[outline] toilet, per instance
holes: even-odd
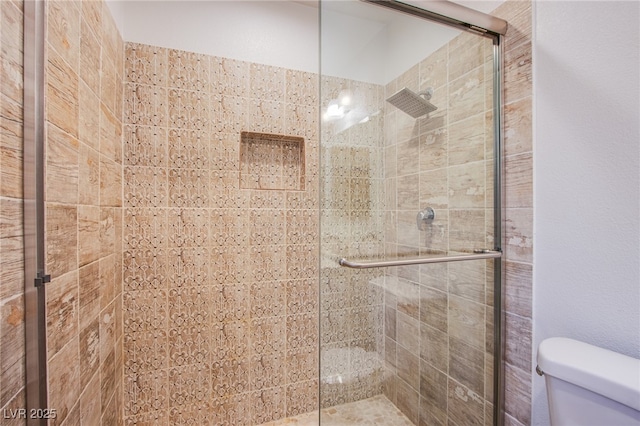
[[[538,347],[537,360],[537,372],[545,377],[551,426],[625,426],[629,425],[640,426],[640,360],[569,338],[554,337],[542,341]]]

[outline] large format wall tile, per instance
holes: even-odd
[[[121,404],[122,336],[122,304],[121,300],[122,264],[122,167],[121,93],[122,89],[122,41],[106,6],[101,2],[47,2],[48,36],[47,40],[46,177],[46,252],[47,272],[53,276],[47,292],[47,322],[50,402],[59,410],[54,424],[91,421],[95,424],[112,424],[122,420]]]
[[[0,66],[0,325],[0,409],[4,412],[25,408],[25,337],[24,280],[24,243],[22,235],[23,219],[22,205],[23,191],[22,167],[23,157],[22,129],[23,121],[23,60],[22,56],[23,32],[23,1],[6,1],[0,3],[0,48],[2,52],[2,66]],[[26,424],[25,419],[6,419],[7,424],[18,425]]]
[[[493,45],[487,40],[463,33],[386,86],[386,96],[391,95],[397,88],[413,84],[415,90],[434,89],[431,102],[439,108],[425,117],[415,120],[395,108],[385,109],[385,180],[387,217],[395,222],[395,230],[386,234],[386,254],[467,252],[479,248],[493,248],[493,184],[492,55]],[[398,402],[400,409],[411,418],[420,411],[420,421],[425,424],[492,424],[492,346],[488,344],[492,337],[493,273],[491,262],[461,262],[448,264],[407,267],[386,271],[385,314],[392,324],[385,324],[386,395]],[[513,182],[506,187],[511,198],[525,204],[529,187],[526,172],[520,171],[528,159],[523,156],[508,163]],[[416,232],[415,214],[428,206],[435,210],[435,220],[422,232]],[[417,306],[419,322],[413,340],[403,337],[407,332],[406,314],[411,315],[411,305]],[[415,369],[422,381],[417,385],[404,370],[410,363],[410,354],[420,360]],[[516,222],[513,218],[512,234],[519,234],[524,219]],[[506,251],[517,250],[524,257],[527,249],[506,247]],[[510,138],[525,140],[515,129]],[[521,354],[513,349],[512,356],[520,358]],[[420,398],[413,398],[409,388]]]
[[[493,14],[509,21],[509,27],[505,37],[504,140],[505,170],[504,228],[506,276],[504,283],[504,309],[506,313],[506,351],[504,363],[505,375],[505,424],[529,425],[531,421],[531,357],[532,309],[533,221],[532,164],[533,160],[532,109],[532,2],[515,2],[505,2]]]

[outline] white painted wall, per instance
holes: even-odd
[[[640,40],[640,3],[632,1],[539,1],[534,4],[534,194],[535,199],[534,278],[534,365],[537,346],[543,339],[554,336],[570,337],[635,357],[640,358]],[[533,373],[533,425],[545,425],[549,423],[544,380]]]
[[[245,0],[182,0],[176,1],[160,0],[106,0],[125,41],[141,43],[317,73],[321,54],[319,48],[322,41],[322,74],[380,84],[385,84],[401,74],[458,35],[459,31],[373,5],[357,1],[325,1],[320,8],[312,2],[301,2],[274,0],[249,1]],[[494,2],[478,2],[479,7],[497,4]],[[319,15],[323,15],[321,32]]]
[[[109,6],[125,41],[141,43],[283,67],[304,71],[317,72],[319,56],[318,51],[318,8],[290,1],[153,1],[107,0]]]

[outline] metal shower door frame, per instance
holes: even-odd
[[[25,337],[25,378],[26,424],[31,425],[45,425],[47,421],[43,414],[48,406],[46,335],[46,302],[44,285],[50,278],[45,271],[45,216],[44,193],[44,87],[46,14],[44,0],[25,0],[24,5],[24,57],[23,152],[24,265]]]

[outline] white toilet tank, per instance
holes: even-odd
[[[537,356],[538,370],[544,374],[546,385],[552,426],[615,426],[640,425],[640,360],[582,342],[571,339],[558,337],[544,340],[539,346]]]

